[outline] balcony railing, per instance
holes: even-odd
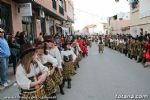
[[[55,0],[52,0],[53,8],[56,9],[57,9],[57,4]]]
[[[59,13],[63,15],[64,15],[64,10],[60,5],[59,7]]]

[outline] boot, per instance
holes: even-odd
[[[62,83],[60,86],[59,84],[60,92],[63,96],[65,94],[63,88]]]
[[[142,58],[139,58],[137,62],[139,63],[142,62]]]
[[[130,55],[130,59],[134,58],[133,57],[133,55]]]
[[[73,68],[76,70],[77,70],[77,65]]]
[[[77,63],[77,67],[80,68],[79,63]]]
[[[70,90],[71,86],[71,79],[68,79],[68,87]]]
[[[63,79],[62,84],[61,83],[62,88],[64,88],[66,79]]]
[[[130,58],[130,54],[128,54],[128,58]]]
[[[137,60],[137,56],[135,56],[135,60]]]

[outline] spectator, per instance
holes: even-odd
[[[38,38],[38,41],[43,42],[44,41],[43,37],[43,33],[41,31]]]
[[[5,87],[9,86],[8,85],[7,74],[8,66],[8,62],[10,54],[10,50],[7,42],[5,38],[4,37],[4,31],[1,27],[0,29],[0,74],[1,84]]]
[[[22,33],[21,31],[18,42],[20,45],[21,47],[23,44],[30,43],[29,39],[27,38],[27,34],[24,30]]]
[[[20,46],[15,39],[15,37],[11,35],[11,36],[8,37],[8,43],[10,48],[11,56],[10,58],[13,64],[14,71],[14,75],[16,71],[15,72],[16,68],[17,62],[19,58],[18,59],[20,51]]]

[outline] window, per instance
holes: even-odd
[[[123,20],[123,18],[119,18],[119,20]]]
[[[57,7],[56,0],[52,0],[53,7],[56,11]]]
[[[33,30],[33,26],[32,17],[22,17],[22,23],[23,31],[26,31],[28,34],[27,35],[30,40],[33,40],[34,39]]]
[[[10,6],[4,4],[0,4],[0,27],[4,29],[6,33],[7,34],[11,32],[11,15]]]
[[[59,4],[62,8],[64,8],[63,5],[63,0],[58,0]]]
[[[134,9],[138,7],[139,1],[140,0],[134,0],[131,4],[132,9]]]
[[[117,15],[113,16],[113,19],[116,20],[117,20]]]

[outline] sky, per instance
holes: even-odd
[[[112,16],[121,12],[129,12],[129,2],[128,4],[127,0],[120,0],[120,2],[116,3],[115,0],[73,0],[74,5],[75,21],[74,25],[73,25],[76,31],[77,30],[81,30],[84,26],[92,24],[96,24],[97,26],[98,27],[94,30],[97,32],[100,32],[102,29],[101,23],[106,22],[107,17],[108,17]]]

